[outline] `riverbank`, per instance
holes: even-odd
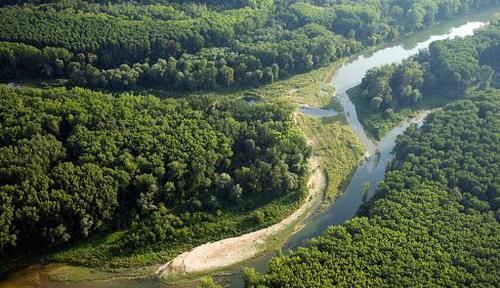
[[[452,100],[430,95],[428,95],[421,100],[417,105],[404,107],[394,110],[390,117],[384,116],[383,112],[374,113],[368,102],[362,99],[360,86],[359,85],[346,91],[347,94],[350,99],[355,105],[359,120],[363,126],[365,132],[368,136],[376,141],[379,141],[383,138],[393,129],[406,120],[414,118],[423,111],[436,109],[444,106],[452,101]]]
[[[369,144],[373,151],[356,171],[339,199],[327,208],[309,219],[304,227],[290,238],[285,245],[285,249],[292,249],[305,245],[310,239],[320,235],[324,230],[333,225],[338,225],[350,219],[358,213],[359,207],[374,195],[378,183],[383,180],[387,165],[394,156],[391,152],[396,142],[397,136],[404,132],[411,123],[421,124],[427,113],[423,112],[413,119],[398,124],[381,142],[376,144],[366,135],[363,127],[357,118],[357,114],[354,106],[347,95],[346,91],[359,84],[366,71],[374,67],[402,60],[415,53],[420,49],[426,47],[433,41],[455,37],[461,37],[472,34],[475,29],[483,25],[492,14],[479,16],[455,21],[438,26],[423,33],[419,33],[410,39],[388,45],[381,49],[368,54],[364,53],[341,67],[336,71],[333,79],[337,90],[337,100],[341,102],[351,127],[365,144]],[[227,282],[222,279],[217,279],[225,284],[230,283],[238,288],[244,284],[233,276]],[[267,266],[262,261],[254,262],[253,267],[260,271],[265,271]],[[369,184],[369,190],[366,196],[361,191],[365,190],[365,184]]]
[[[189,252],[185,252],[159,268],[156,272],[157,276],[167,279],[172,279],[179,275],[205,273],[226,268],[246,260],[257,256],[263,252],[269,250],[269,246],[277,246],[270,244],[277,241],[281,242],[283,238],[279,235],[289,229],[291,229],[315,209],[321,201],[323,193],[327,180],[319,159],[316,157],[310,157],[309,164],[311,173],[307,185],[309,193],[304,202],[295,212],[278,223],[266,228],[249,233],[243,235],[205,244],[197,247]]]
[[[113,247],[113,243],[120,239],[117,233],[103,236],[51,255],[52,262],[61,263],[73,263],[78,266],[56,264],[58,269],[51,269],[56,266],[41,266],[29,271],[42,276],[44,284],[48,281],[80,283],[94,283],[106,279],[116,280],[151,275],[158,267],[157,263],[161,263],[163,258],[169,260],[194,247],[184,247],[184,251],[180,251],[173,255],[178,250],[166,249],[155,251],[150,251],[144,254],[107,257],[107,247]],[[309,140],[312,150],[312,167],[322,167],[321,177],[314,176],[308,181],[328,183],[327,194],[333,199],[340,190],[341,183],[346,181],[359,160],[361,147],[357,151],[351,148],[357,144],[356,139],[345,122],[340,116],[335,117],[328,120],[308,117],[295,112],[295,122]],[[314,106],[320,105],[324,107],[332,103],[333,86],[330,81],[332,73],[337,66],[342,63],[338,62],[331,66],[314,71],[310,74],[297,75],[287,80],[253,90],[260,95],[262,101],[277,102],[291,102],[290,97],[294,98],[293,103]],[[314,193],[314,202],[310,195],[307,201],[296,201],[283,222],[270,226],[266,233],[250,233],[259,234],[265,244],[252,248],[252,252],[238,260],[247,260],[257,255],[280,248],[289,235],[293,233],[298,223],[318,207],[323,197],[323,193]],[[95,260],[99,263],[109,258],[104,265],[97,265],[89,266],[75,261]],[[314,168],[312,175],[318,175],[320,168]],[[342,165],[331,159],[342,159]],[[346,165],[352,168],[342,173]],[[136,273],[140,269],[144,274]],[[315,185],[311,183],[309,187],[322,185]],[[39,287],[37,283],[31,287]],[[242,95],[231,95],[233,97]],[[312,203],[317,204],[312,207]]]
[[[296,83],[294,88],[288,89],[286,87],[286,83],[280,82],[265,87],[265,89],[260,90],[260,88],[252,91],[255,92],[259,95],[264,96],[269,95],[269,98],[264,98],[264,100],[269,99],[275,99],[272,101],[290,101],[288,100],[293,98],[294,103],[301,104],[307,104],[305,99],[307,98],[307,94],[303,94],[302,90],[305,91],[310,87],[312,92],[316,90],[312,88],[315,85],[310,85],[310,83],[305,80],[304,84],[307,89],[303,90],[303,89],[298,90],[297,91],[295,87],[300,85],[301,81],[297,80],[299,78],[292,77]],[[311,127],[315,129],[310,129],[310,134],[318,133],[322,135],[324,143],[323,144],[326,148],[330,145],[327,141],[331,139],[337,137],[331,137],[337,135],[336,133],[332,132],[334,128],[330,129],[322,129],[329,125],[332,127],[340,125],[346,125],[344,124],[339,124],[342,123],[341,119],[335,118],[328,119],[312,118],[303,116],[305,117],[303,118],[308,120],[308,122],[314,122],[300,125],[307,125],[307,127]],[[275,90],[271,89],[269,88],[278,83],[285,93],[285,96],[281,97],[279,96],[281,95],[275,92],[279,90]],[[334,148],[330,147],[330,153],[345,153],[348,149],[349,145],[345,144],[340,145],[341,150],[345,148],[346,151],[334,151]],[[321,83],[323,84],[331,82],[325,78],[314,84]],[[326,215],[330,218],[334,218],[339,222],[343,220],[343,218],[335,218],[330,215]],[[322,102],[317,100],[317,105],[310,105],[313,106],[321,106]],[[322,230],[315,225],[312,225],[314,230]],[[330,158],[336,157],[337,154],[328,154]],[[313,98],[320,99],[327,99],[321,96]],[[367,171],[371,171],[374,170],[370,167],[367,167]],[[318,149],[313,149],[313,154],[318,152]],[[337,210],[342,210],[341,204],[340,203]],[[354,186],[353,190],[361,191]],[[330,74],[331,76],[332,71],[326,71],[329,72],[324,74]],[[136,287],[134,286],[122,286],[120,287]],[[102,287],[108,287],[104,283]],[[308,234],[306,238],[311,238]],[[331,165],[336,165],[336,163],[332,163]],[[329,85],[325,85],[322,87],[326,87]],[[348,151],[349,153],[353,153],[352,151]],[[353,178],[354,182],[357,178]],[[331,178],[328,176],[328,181]],[[376,188],[376,185],[371,186]],[[145,287],[151,287],[149,286],[142,286]],[[264,90],[266,92],[260,92]],[[320,123],[324,121],[326,123]],[[382,158],[385,156],[382,154]],[[348,177],[347,177],[343,179],[348,179]],[[328,183],[332,183],[330,180]],[[344,193],[350,193],[349,191]],[[329,89],[334,89],[332,88],[326,88]],[[49,286],[52,287],[57,287],[55,286]],[[306,77],[303,78],[306,79],[308,78]],[[47,287],[46,285],[42,287]],[[378,181],[374,181],[374,183]],[[331,223],[327,223],[328,225]],[[324,154],[327,155],[327,153]],[[302,75],[297,75],[300,76]],[[331,99],[331,94],[330,97]],[[349,129],[348,125],[347,126]],[[352,131],[351,134],[352,136]],[[325,226],[326,228],[326,223]]]

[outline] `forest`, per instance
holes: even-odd
[[[408,0],[344,1],[295,0],[175,1],[164,0],[150,1],[112,1],[57,0],[53,1],[0,1],[0,12],[0,79],[15,79],[20,76],[37,79],[65,79],[68,86],[80,86],[117,91],[144,88],[185,91],[210,90],[233,86],[256,86],[269,83],[295,74],[312,70],[357,52],[364,47],[388,41],[447,19],[498,4],[498,0],[428,0],[424,1]]]
[[[250,105],[241,100],[227,100],[201,99],[196,101],[168,100],[123,94],[116,97],[79,88],[68,90],[64,88],[42,89],[12,89],[0,85],[0,204],[0,264],[6,265],[20,252],[41,252],[68,242],[87,238],[97,232],[129,230],[119,241],[122,253],[158,243],[189,243],[193,238],[201,241],[237,233],[267,224],[281,211],[249,213],[275,199],[300,199],[303,193],[309,150],[302,135],[292,122],[291,107],[285,105],[269,104]],[[209,222],[221,222],[236,212],[249,214],[240,227],[225,227],[226,231],[209,231]]]
[[[310,246],[272,259],[266,274],[261,275],[252,270],[246,270],[246,287],[496,287],[500,281],[500,184],[498,176],[500,172],[499,160],[500,134],[500,90],[490,89],[474,91],[440,111],[430,115],[421,129],[412,126],[399,138],[395,149],[396,157],[391,164],[383,182],[379,186],[375,200],[365,207],[364,213],[342,225],[330,227],[323,235],[310,241]]]
[[[368,71],[361,84],[351,92],[351,98],[356,102],[361,121],[365,127],[375,138],[380,139],[406,116],[405,112],[419,109],[423,107],[447,102],[464,97],[468,89],[477,88],[500,87],[499,79],[500,75],[500,21],[496,21],[481,31],[472,36],[459,40],[438,41],[431,44],[430,49],[421,51],[418,55],[407,60],[400,64],[387,65]]]

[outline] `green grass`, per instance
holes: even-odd
[[[311,145],[313,155],[318,157],[327,176],[326,199],[331,201],[338,196],[354,171],[363,155],[364,149],[346,121],[344,116],[340,115],[332,118],[321,118],[305,116],[297,112],[296,119],[297,124]],[[266,101],[272,101],[296,104],[306,104],[310,106],[341,111],[342,108],[334,96],[335,91],[331,81],[332,76],[336,69],[343,64],[345,60],[339,60],[331,65],[308,73],[296,75],[288,79],[240,93],[239,96],[249,96]]]
[[[299,126],[311,142],[313,154],[319,158],[321,162],[321,166],[327,175],[326,200],[333,200],[339,196],[344,186],[348,181],[352,173],[357,166],[363,154],[363,148],[347,123],[344,116],[337,116],[330,118],[319,118],[300,115],[297,118]]]
[[[400,108],[396,109],[391,117],[385,117],[382,111],[375,111],[371,109],[368,102],[362,99],[359,85],[347,91],[351,101],[355,104],[358,117],[364,128],[370,136],[379,141],[393,129],[405,120],[416,116],[420,111],[425,110],[432,109],[443,106],[450,102],[450,100],[445,98],[432,95],[424,96],[421,102],[414,106]]]
[[[161,98],[190,97],[202,96],[209,97],[215,96],[220,97],[241,98],[276,102],[285,101],[294,105],[307,104],[314,107],[327,108],[339,108],[338,104],[333,96],[335,91],[331,81],[333,73],[337,67],[344,63],[345,59],[342,59],[332,64],[306,73],[294,75],[289,78],[278,81],[271,84],[265,85],[259,87],[246,89],[241,87],[232,87],[219,90],[214,92],[212,91],[194,92],[186,94],[173,91],[163,91],[148,89],[140,91],[141,94],[154,94]]]
[[[334,92],[334,88],[331,82],[332,73],[339,64],[337,63],[312,71],[308,73],[295,75],[285,80],[276,82],[272,84],[248,90],[239,95],[245,96],[248,95],[260,99],[276,101],[286,100],[286,102],[298,105],[305,104],[316,107],[328,107],[333,105],[332,102]]]

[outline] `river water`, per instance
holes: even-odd
[[[397,136],[404,132],[411,122],[421,125],[427,113],[423,113],[416,119],[407,121],[394,129],[378,143],[374,143],[366,134],[358,119],[355,107],[347,95],[346,91],[360,83],[365,74],[369,69],[387,64],[400,62],[404,59],[416,54],[421,49],[427,48],[434,41],[472,35],[474,31],[484,25],[494,17],[496,10],[473,15],[438,25],[370,53],[364,54],[345,64],[337,70],[332,79],[336,89],[336,96],[342,106],[349,124],[366,149],[368,157],[360,164],[340,198],[324,210],[309,217],[301,229],[290,237],[284,246],[284,250],[293,249],[307,244],[308,239],[322,234],[327,227],[340,224],[354,217],[363,202],[363,186],[369,184],[369,190],[368,197],[372,197],[379,182],[383,180],[387,164],[393,157],[392,152]],[[172,285],[163,284],[151,278],[131,280],[113,280],[96,282],[63,283],[50,281],[47,277],[43,267],[31,267],[12,274],[9,278],[0,282],[0,287],[48,287],[52,288],[67,287],[93,287],[97,288],[108,287],[195,287],[195,283],[188,283]],[[274,256],[275,252],[270,252],[260,257],[243,263],[238,267],[234,267],[232,272],[214,276],[218,282],[229,287],[243,287],[241,267],[253,267],[262,272],[266,271],[268,260]],[[337,112],[325,110],[317,111],[306,108],[301,112],[319,117],[332,116]]]

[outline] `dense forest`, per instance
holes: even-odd
[[[424,105],[431,103],[441,103],[464,97],[467,90],[472,87],[487,88],[491,86],[499,87],[500,67],[500,20],[472,36],[459,40],[458,39],[434,42],[428,50],[421,51],[418,55],[399,64],[387,65],[368,71],[360,86],[351,92],[353,100],[356,102],[361,122],[378,140],[395,125],[402,120],[398,113],[403,110],[402,116],[405,116],[404,110],[410,108],[420,109]]]
[[[104,88],[115,91],[145,87],[173,90],[208,90],[235,85],[252,86],[269,83],[290,75],[311,70],[358,51],[365,46],[381,43],[452,17],[499,4],[498,0],[428,0],[424,1],[410,0],[342,1],[297,0],[173,1],[164,0],[150,1],[83,1],[56,0],[52,1],[0,1],[0,14],[0,79],[14,79],[20,76],[41,79],[69,79],[68,85]]]
[[[122,252],[154,244],[160,241],[189,243],[192,238],[220,237],[214,231],[200,230],[199,226],[215,221],[223,223],[224,213],[241,211],[249,213],[246,227],[225,227],[229,234],[265,224],[271,216],[260,212],[252,216],[251,211],[267,202],[293,194],[298,200],[303,193],[303,178],[307,171],[306,159],[309,153],[304,138],[293,124],[290,106],[274,104],[260,104],[250,105],[241,100],[217,101],[206,99],[188,102],[183,100],[160,100],[154,97],[142,97],[125,94],[116,97],[79,88],[29,89],[12,89],[0,85],[0,245],[0,264],[6,264],[19,250],[24,251],[52,248],[69,241],[86,238],[96,232],[129,229],[121,241]]]
[[[253,269],[246,272],[247,287],[497,287],[500,282],[500,178],[499,154],[500,140],[500,90],[484,90],[468,94],[465,98],[447,106],[443,110],[430,115],[421,129],[412,126],[398,140],[395,150],[396,156],[377,192],[376,199],[367,207],[366,215],[357,217],[342,225],[329,228],[322,236],[310,241],[311,246],[271,260],[267,274],[259,275]]]

